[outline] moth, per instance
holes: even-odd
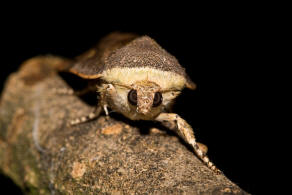
[[[158,121],[170,129],[176,131],[193,149],[197,155],[209,168],[219,174],[220,172],[201,149],[196,141],[192,127],[182,118],[178,114],[167,112],[174,102],[174,101],[184,88],[195,89],[196,85],[191,80],[186,73],[185,69],[180,65],[177,59],[161,47],[158,43],[148,36],[140,36],[128,33],[112,33],[100,41],[98,45],[94,47],[77,58],[68,71],[84,79],[92,80],[96,80],[96,89],[99,94],[100,98],[95,110],[87,115],[71,121],[71,125],[76,125],[96,118],[104,111],[107,116],[109,115],[109,108],[119,113],[132,120],[147,120]]]

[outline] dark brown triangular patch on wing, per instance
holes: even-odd
[[[161,47],[156,41],[151,38],[147,36],[143,36],[134,40],[128,44],[112,53],[107,59],[107,63],[106,64],[105,69],[111,69],[117,67],[137,68],[144,67],[149,67],[153,69],[156,69],[169,72],[173,72],[180,75],[184,76],[185,72],[184,68],[180,65],[177,59]]]
[[[71,72],[83,78],[88,79],[95,79],[101,77],[101,74],[104,69],[104,66],[106,58],[114,51],[122,47],[137,37],[139,37],[137,35],[128,33],[123,33],[115,32],[110,34],[104,38],[94,47],[88,51],[81,55],[76,58],[76,63],[68,70]]]

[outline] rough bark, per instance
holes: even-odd
[[[114,118],[107,119],[103,116],[91,122],[75,126],[67,126],[69,120],[87,113],[93,109],[75,96],[61,96],[52,92],[53,87],[69,87],[55,72],[56,68],[61,65],[64,59],[53,57],[44,58],[38,57],[25,62],[17,73],[12,74],[8,79],[3,90],[0,102],[0,170],[14,180],[26,193],[33,194],[247,194],[223,175],[216,175],[198,160],[194,153],[181,143],[177,136],[169,134],[165,131],[154,128],[150,129],[149,133],[145,133],[139,126],[126,120]]]

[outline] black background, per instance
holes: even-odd
[[[210,10],[206,7],[203,11],[199,8],[188,10],[181,9],[179,13],[178,8],[165,14],[155,10],[158,15],[154,15],[154,10],[150,9],[146,12],[138,11],[131,13],[126,18],[122,13],[114,15],[111,11],[98,14],[90,10],[85,16],[83,12],[73,11],[68,16],[63,9],[46,11],[41,10],[25,11],[15,17],[9,17],[3,20],[1,28],[1,47],[2,51],[1,60],[0,82],[1,86],[9,74],[17,69],[24,60],[40,54],[53,54],[70,58],[78,55],[92,46],[102,37],[112,31],[133,32],[143,35],[148,35],[153,38],[164,48],[176,57],[192,79],[199,86],[196,91],[183,90],[184,92],[178,99],[175,110],[193,126],[198,141],[206,144],[209,148],[209,156],[212,160],[225,174],[230,179],[248,192],[255,194],[260,193],[260,172],[262,165],[262,147],[260,143],[264,129],[261,115],[264,104],[261,98],[262,82],[259,78],[263,71],[260,60],[262,44],[266,34],[262,31],[264,17],[251,17],[249,13],[235,9],[231,12],[220,11],[215,8]],[[0,176],[1,190],[9,190],[16,193],[17,190],[13,183],[3,176]],[[96,12],[104,9],[99,7]],[[180,15],[185,12],[184,16]]]

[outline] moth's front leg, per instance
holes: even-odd
[[[114,86],[111,84],[104,84],[97,90],[100,92],[101,96],[101,104],[107,117],[109,116],[108,107],[109,107],[108,102],[112,99],[116,99],[118,95],[116,90]]]
[[[76,125],[87,122],[98,117],[100,114],[102,110],[102,107],[98,105],[93,112],[92,112],[85,116],[83,116],[79,118],[75,119],[71,121],[70,120],[70,125]]]
[[[162,113],[154,120],[157,120],[170,129],[176,131],[186,142],[187,143],[191,145],[197,155],[210,169],[214,171],[218,174],[222,172],[209,160],[209,159],[206,155],[200,148],[197,142],[196,141],[192,127],[183,119],[178,115],[173,113]]]
[[[122,89],[118,87],[115,85],[108,83],[109,84],[104,84],[100,87],[98,89],[101,95],[101,104],[103,105],[106,115],[108,115],[107,107],[108,109],[109,107],[112,111],[117,112],[125,112],[129,111],[127,108],[127,104],[125,104],[125,101],[123,93],[122,95],[120,94],[124,92],[125,89]]]
[[[98,117],[101,114],[102,110],[105,112],[107,118],[109,116],[107,100],[107,96],[111,96],[112,97],[117,95],[116,91],[112,84],[104,84],[99,90],[99,91],[101,94],[101,99],[94,111],[85,116],[75,119],[70,122],[70,125],[76,125],[78,124],[87,122],[93,119]]]

